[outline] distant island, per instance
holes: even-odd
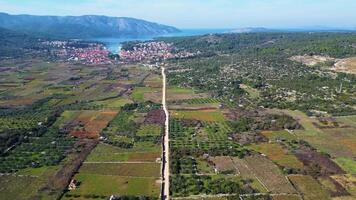
[[[180,30],[174,27],[151,22],[139,19],[123,17],[113,17],[93,15],[77,16],[45,16],[23,15],[12,15],[5,13],[0,13],[0,27],[8,29],[13,31],[36,35],[44,37],[74,39],[86,39],[104,37],[114,37],[119,38],[132,37],[155,36],[180,32]]]

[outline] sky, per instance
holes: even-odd
[[[6,12],[12,14],[58,15],[84,15],[91,14],[124,17],[132,17],[169,25],[175,26],[179,28],[231,28],[254,27],[279,28],[311,28],[316,27],[349,28],[356,29],[356,0],[0,0],[0,12]]]

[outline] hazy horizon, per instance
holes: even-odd
[[[12,14],[46,15],[67,16],[96,15],[101,15],[117,17],[131,17],[173,26],[182,29],[231,29],[249,27],[260,27],[280,29],[325,28],[356,29],[356,24],[355,20],[356,14],[354,11],[356,7],[356,1],[350,0],[316,0],[312,1],[302,0],[264,0],[260,1],[230,0],[195,0],[191,1],[185,0],[173,0],[169,1],[159,0],[121,0],[120,2],[113,0],[63,0],[60,2],[53,0],[19,1],[21,0],[3,0],[0,2],[1,12]]]

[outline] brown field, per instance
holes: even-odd
[[[253,182],[251,186],[255,189],[256,189],[260,192],[268,192],[268,191],[267,187],[260,182],[260,181],[249,167],[244,159],[240,159],[236,157],[234,157],[232,158],[236,168],[237,168],[240,176],[245,179],[252,180],[253,180]]]
[[[291,175],[287,177],[289,178],[289,179],[295,187],[302,195],[304,200],[326,200],[330,199],[330,196],[327,191],[323,189],[321,185],[314,179],[310,176],[300,175]]]
[[[80,111],[80,114],[77,116],[72,120],[65,125],[66,129],[70,132],[70,135],[80,138],[97,138],[99,137],[101,132],[117,114],[117,111]]]
[[[273,162],[266,158],[260,155],[255,155],[244,158],[248,167],[268,189],[269,191],[277,193],[284,193],[295,194],[296,192],[295,190],[282,173],[279,169]]]
[[[160,92],[147,92],[149,93],[144,93],[144,95],[143,95],[145,100],[147,101],[151,101],[155,103],[160,103],[162,99],[162,93]]]
[[[217,157],[213,157],[209,158],[209,161],[213,162],[215,167],[218,171],[218,172],[223,173],[227,173],[232,174],[239,173],[236,170],[235,166],[231,158],[232,157],[226,156],[219,156]]]

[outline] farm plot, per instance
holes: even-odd
[[[356,156],[356,128],[333,128],[331,129],[322,129],[323,133],[322,133],[317,136],[300,135],[300,138],[305,140],[318,149],[329,154],[333,157],[347,157],[352,158]]]
[[[70,135],[81,138],[98,138],[101,132],[117,114],[117,111],[65,111],[59,120],[61,127],[66,131],[70,133]]]
[[[173,103],[182,101],[186,100],[204,98],[208,98],[209,96],[208,94],[202,93],[197,93],[193,90],[188,88],[172,87],[168,87],[167,90],[167,100],[169,103]]]
[[[320,129],[315,127],[314,124],[319,122],[316,119],[308,117],[307,115],[300,111],[282,110],[275,109],[271,109],[267,111],[272,113],[279,114],[286,114],[291,116],[295,119],[303,126],[304,130],[295,130],[294,132],[297,134],[311,136],[316,136],[323,133]]]
[[[157,125],[149,124],[145,124],[140,127],[140,128],[137,132],[137,136],[142,136],[140,137],[149,136],[160,136],[162,131],[162,127]]]
[[[225,122],[203,122],[203,125],[206,132],[208,136],[208,139],[211,141],[227,140],[228,138],[228,134],[232,132],[232,131],[229,125]]]
[[[331,178],[338,182],[338,183],[350,193],[353,199],[355,199],[356,197],[356,175],[346,174],[342,175],[335,175],[331,176]]]
[[[344,172],[342,169],[327,156],[308,148],[303,147],[299,149],[297,149],[295,154],[300,161],[306,166],[312,167],[314,166],[318,166],[322,169],[319,171],[325,174],[343,174]]]
[[[105,144],[99,144],[91,153],[88,157],[86,161],[87,162],[140,162],[138,161],[145,162],[155,162],[158,157],[159,159],[161,155],[160,151],[152,152],[147,152],[141,151],[143,152],[127,151],[126,149],[122,149],[111,145]]]
[[[262,131],[261,134],[266,137],[273,142],[282,141],[287,141],[296,140],[298,139],[297,135],[289,132],[285,130],[280,130],[282,131]]]
[[[237,174],[244,180],[249,180],[250,184],[249,185],[254,189],[257,191],[264,193],[264,192],[268,192],[268,190],[264,184],[259,180],[253,172],[248,166],[245,160],[235,157],[231,157],[232,160]]]
[[[339,183],[333,179],[329,177],[319,177],[318,180],[320,184],[321,184],[323,188],[325,188],[332,198],[333,197],[338,197],[345,196],[349,196],[349,194],[343,186]]]
[[[144,85],[147,87],[157,88],[161,88],[162,86],[162,79],[160,75],[152,74],[148,76],[144,81]]]
[[[41,197],[44,199],[49,197],[45,195],[39,194],[39,190],[45,186],[46,186],[49,177],[53,175],[61,166],[50,166],[52,167],[29,168],[23,169],[17,172],[17,174],[5,175],[0,175],[0,198],[5,200],[9,199],[27,199],[34,198],[36,195],[39,199]]]
[[[234,174],[239,173],[237,169],[234,164],[233,160],[228,156],[220,156],[216,157],[213,157],[209,158],[209,161],[213,163],[215,168],[219,173],[226,174]]]
[[[143,87],[135,87],[133,91],[132,90],[131,98],[136,102],[142,102],[150,100],[154,102],[160,102],[160,101],[162,97],[161,92],[161,88]]]
[[[64,199],[70,199],[75,196],[88,197],[88,195],[101,196],[108,198],[112,195],[120,196],[125,195],[158,197],[160,185],[158,181],[160,174],[160,163],[151,162],[152,159],[152,155],[157,156],[159,154],[141,153],[130,152],[126,154],[120,151],[120,148],[114,147],[104,144],[100,144],[97,149],[94,150],[80,169],[78,174],[73,178],[80,182],[78,189],[67,192]],[[102,158],[110,152],[114,154],[106,158]],[[146,162],[149,158],[151,155],[151,160]],[[117,152],[120,155],[115,155]]]
[[[289,178],[289,179],[296,188],[302,195],[304,200],[313,200],[320,199],[326,200],[331,199],[330,196],[327,191],[323,189],[321,185],[314,179],[310,176],[300,175],[291,175],[287,177]]]
[[[173,102],[176,103],[181,104],[185,104],[189,106],[190,105],[203,105],[207,104],[211,105],[214,104],[212,105],[219,104],[221,102],[223,102],[223,99],[219,98],[192,98],[194,99],[179,100],[181,101],[177,100]]]
[[[0,178],[0,199],[6,200],[15,199],[27,199],[36,195],[38,191],[45,183],[45,181],[37,177],[27,176],[22,176],[22,177],[14,175],[1,175]]]
[[[350,174],[356,174],[356,160],[349,158],[343,157],[339,157],[335,159],[334,159],[337,164],[345,171]]]
[[[111,175],[133,177],[159,177],[160,175],[160,164],[156,163],[84,163],[81,168],[79,172],[79,173],[84,174]]]
[[[129,99],[119,97],[121,98],[112,98],[105,100],[101,101],[97,101],[93,102],[93,105],[96,105],[101,107],[105,109],[119,109],[123,106],[127,104],[134,103]]]
[[[117,176],[112,176],[92,174],[79,174],[75,176],[75,179],[81,183],[78,189],[67,192],[64,196],[63,200],[76,199],[72,197],[79,197],[83,199],[91,199],[92,196],[101,196],[107,199],[112,195],[121,196],[121,195],[138,196],[147,196],[158,197],[159,193],[159,185],[157,182],[156,178],[125,177]]]
[[[264,144],[253,145],[250,147],[254,150],[264,154],[271,160],[279,165],[283,167],[298,169],[302,169],[303,167],[303,163],[298,160],[294,155],[288,152],[288,150],[282,148],[279,144],[273,143],[262,143]]]
[[[298,195],[288,195],[280,194],[282,195],[278,194],[274,194],[276,195],[272,195],[272,200],[302,200],[300,196]]]
[[[224,122],[225,120],[225,118],[223,114],[220,110],[216,110],[212,109],[214,110],[200,110],[186,111],[174,110],[176,111],[171,111],[171,115],[173,118],[180,119],[187,119],[204,121],[211,122],[217,121],[218,122]]]
[[[243,159],[245,160],[248,167],[252,172],[265,186],[269,191],[277,193],[296,193],[295,189],[292,186],[281,172],[277,166],[272,162],[266,158],[262,156],[258,155],[252,155],[254,156],[249,156]]]

